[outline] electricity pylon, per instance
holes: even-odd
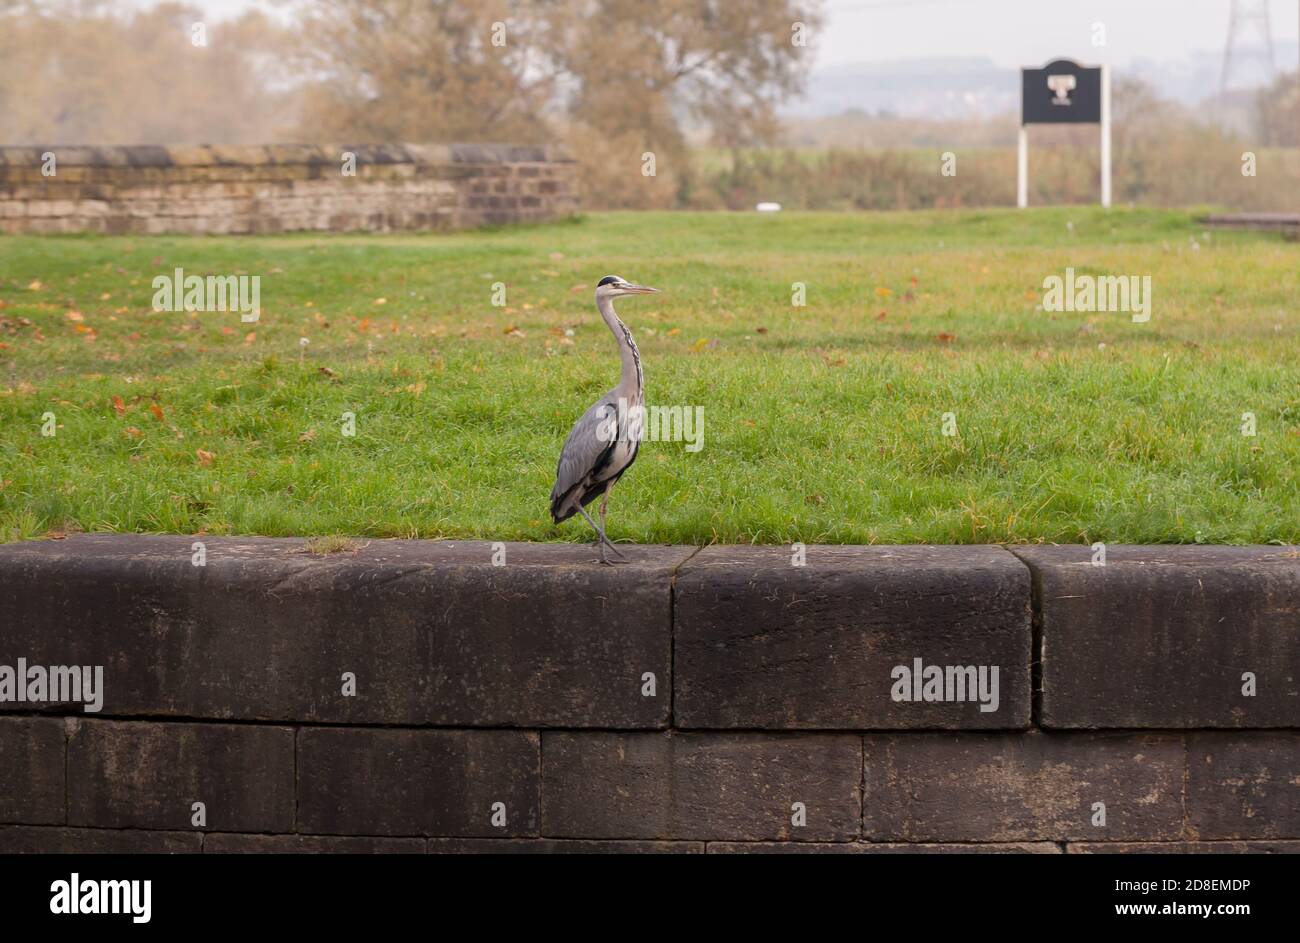
[[[1226,93],[1243,71],[1243,67],[1253,64],[1263,67],[1262,81],[1268,83],[1274,79],[1276,72],[1270,21],[1269,0],[1231,0],[1230,17],[1222,67],[1220,93]],[[1262,48],[1251,49],[1246,47],[1246,40],[1253,31],[1262,42]]]

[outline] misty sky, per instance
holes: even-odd
[[[1049,0],[827,0],[830,26],[820,43],[819,65],[937,57],[986,56],[1003,66],[1037,65],[1049,57],[1067,56],[1087,61],[1121,64],[1140,58],[1177,61],[1194,52],[1222,53],[1230,10],[1230,0],[1076,0],[1072,3]],[[1289,61],[1295,60],[1300,4],[1299,0],[1273,0],[1269,5],[1274,46],[1291,46]],[[1105,24],[1107,47],[1092,47],[1092,25],[1098,22]]]
[[[826,0],[827,27],[818,39],[818,66],[940,57],[985,56],[1004,66],[1034,65],[1056,56],[1069,56],[1091,62],[1128,63],[1135,59],[1180,60],[1195,52],[1222,53],[1230,11],[1230,0],[983,0]],[[1272,0],[1269,4],[1274,45],[1286,48],[1280,62],[1295,62],[1300,0]],[[249,7],[267,4],[254,0],[196,0],[218,19],[233,15]],[[1092,26],[1097,22],[1106,24],[1106,48],[1092,47]]]

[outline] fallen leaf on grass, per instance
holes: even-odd
[[[124,401],[120,396],[112,396],[112,403],[113,407],[119,416],[123,416],[125,414],[126,408]]]
[[[935,338],[941,342],[946,343],[950,343],[955,340],[955,335],[947,331],[941,332],[935,335]]]
[[[197,449],[195,454],[201,467],[207,467],[211,466],[216,457],[215,453],[208,452],[202,449]]]
[[[161,407],[156,403],[152,403],[149,408],[152,415],[160,422],[164,421],[164,413]]]
[[[78,322],[84,321],[84,316],[81,312],[74,310],[70,310],[66,312],[65,316],[69,321]]]

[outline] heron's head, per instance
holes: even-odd
[[[607,275],[598,282],[596,290],[597,298],[606,297],[610,298],[628,295],[636,295],[658,293],[658,289],[631,283],[620,276],[614,275]]]

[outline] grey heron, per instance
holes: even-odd
[[[607,275],[598,282],[595,294],[597,309],[616,340],[620,354],[621,372],[619,383],[590,407],[574,425],[565,441],[557,466],[556,481],[551,494],[551,516],[557,525],[579,512],[596,531],[601,563],[610,564],[606,551],[607,547],[620,557],[624,556],[606,536],[604,524],[610,491],[618,480],[634,462],[638,452],[644,402],[644,380],[640,356],[630,331],[614,310],[613,299],[617,297],[658,293],[657,289],[631,283],[617,275]],[[599,509],[600,525],[596,523],[584,508],[599,496],[603,498]]]

